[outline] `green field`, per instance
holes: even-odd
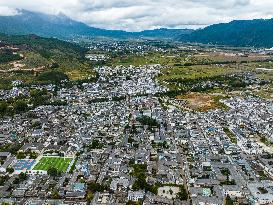
[[[66,172],[72,160],[72,158],[54,157],[44,157],[35,165],[34,170],[42,170],[47,171],[48,169],[52,167],[56,168],[59,172]]]

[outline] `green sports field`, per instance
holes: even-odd
[[[39,162],[35,165],[34,170],[42,170],[46,171],[50,168],[52,167],[56,168],[59,172],[66,172],[72,160],[72,158],[54,157],[42,157]]]

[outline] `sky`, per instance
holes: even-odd
[[[227,22],[238,19],[250,19],[273,18],[273,0],[0,0],[0,16],[18,15],[20,13],[18,9],[22,9],[49,14],[58,14],[62,13],[75,20],[83,22],[94,27],[109,29],[117,29],[129,31],[137,31],[160,28],[198,28],[207,26],[216,23]]]

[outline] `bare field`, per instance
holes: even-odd
[[[185,107],[189,108],[190,109],[198,111],[206,112],[211,109],[220,109],[225,108],[223,104],[218,101],[223,97],[221,96],[217,96],[208,94],[200,93],[189,93],[189,94],[177,96],[176,99],[178,100],[185,101],[186,103]]]

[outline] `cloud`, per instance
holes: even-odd
[[[133,31],[165,27],[170,28],[190,28],[203,27],[212,24],[222,22],[227,22],[236,19],[273,18],[273,0],[223,0],[219,1],[213,0],[136,0],[132,1],[128,0],[44,0],[0,0],[0,13],[7,15],[15,15],[16,8],[23,9],[51,14],[57,14],[61,12],[75,20],[81,21],[91,26],[110,29],[120,29]]]
[[[0,6],[0,16],[12,16],[20,14],[19,13],[16,9],[7,7],[5,6]]]

